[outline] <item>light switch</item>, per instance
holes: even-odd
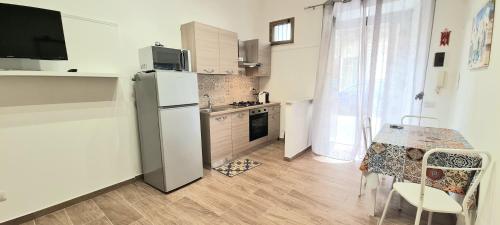
[[[0,191],[0,202],[2,202],[7,200],[6,195],[6,193],[2,191]]]

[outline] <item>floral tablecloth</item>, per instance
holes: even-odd
[[[461,134],[454,130],[441,128],[436,128],[412,126],[403,126],[403,129],[395,129],[390,127],[390,125],[385,125],[374,139],[361,164],[360,170],[367,173],[374,173],[387,175],[402,179],[416,183],[420,183],[422,163],[422,158],[426,151],[437,148],[472,149],[472,146],[465,140]],[[427,185],[446,191],[462,194],[466,192],[472,176],[471,172],[432,169],[428,169],[427,173]],[[480,157],[457,155],[459,154],[435,153],[429,159],[428,165],[452,167],[477,167],[481,162]]]

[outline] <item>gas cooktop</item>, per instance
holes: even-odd
[[[253,101],[241,101],[239,102],[234,102],[231,104],[229,105],[236,107],[247,107],[251,106],[260,105],[264,103]]]

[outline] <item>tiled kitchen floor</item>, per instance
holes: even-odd
[[[32,225],[113,225],[206,224],[318,224],[372,225],[377,223],[378,219],[368,216],[368,201],[366,195],[358,199],[359,172],[355,163],[331,164],[317,161],[312,153],[308,152],[291,162],[282,161],[284,144],[279,142],[263,148],[247,156],[264,164],[232,178],[226,177],[215,171],[206,170],[204,178],[184,188],[166,195],[141,182],[126,185],[116,190],[26,223]],[[385,224],[413,224],[414,208],[405,204],[401,213],[394,208],[398,205],[396,196]],[[388,189],[392,180],[386,177],[384,187],[379,193],[378,214],[382,211]],[[451,225],[450,215],[435,215],[434,225]],[[427,221],[425,212],[422,221]]]

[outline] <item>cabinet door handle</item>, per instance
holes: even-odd
[[[223,121],[228,118],[226,117],[228,116],[220,116],[222,117],[217,117],[216,120],[219,121]]]
[[[205,69],[203,70],[207,73],[213,73],[214,71],[214,69],[208,70],[209,69]]]

